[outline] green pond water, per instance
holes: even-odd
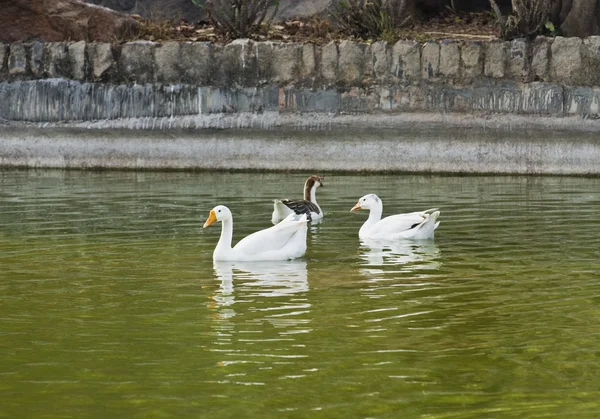
[[[234,240],[269,225],[273,198],[299,197],[307,174],[2,171],[0,175],[0,418],[15,418],[519,418],[600,417],[600,179],[565,177],[462,177],[399,175],[328,175],[317,196],[326,214],[324,222],[309,229],[307,256],[297,261],[213,265],[212,252],[220,234],[220,224],[201,229],[212,206],[226,204],[234,214]],[[370,247],[360,243],[356,233],[368,214],[348,212],[361,195],[376,192],[384,202],[384,215],[440,207],[441,221],[434,241]]]

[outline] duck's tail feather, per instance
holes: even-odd
[[[440,214],[440,211],[434,210],[433,212],[427,215],[425,220],[416,227],[414,229],[413,239],[421,239],[425,240],[434,238],[434,231],[439,225],[439,221],[436,221]]]
[[[295,213],[289,209],[280,199],[273,199],[274,209],[272,215],[272,223],[276,223],[284,219],[290,215]]]

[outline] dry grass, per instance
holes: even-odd
[[[405,27],[401,28],[395,32],[395,38],[415,40],[421,42],[444,39],[487,39],[499,36],[499,31],[495,23],[494,18],[490,13],[473,13],[469,14],[455,14],[433,18],[426,22],[411,22]],[[258,41],[307,42],[322,45],[334,40],[352,39],[357,40],[358,38],[346,34],[341,30],[335,28],[329,20],[317,16],[312,18],[302,19],[291,19],[271,25],[268,30],[261,31],[250,38]],[[194,24],[182,20],[175,22],[167,20],[142,19],[138,17],[142,25],[142,32],[134,38],[122,41],[145,40],[158,42],[179,41],[226,43],[232,39],[217,33],[212,25],[206,24]],[[374,38],[366,41],[375,41],[380,39]]]

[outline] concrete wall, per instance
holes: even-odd
[[[323,132],[277,128],[269,130],[156,130],[152,131],[130,130],[95,130],[75,128],[0,128],[0,167],[41,168],[187,170],[297,170],[323,172],[341,171],[348,172],[418,172],[600,175],[600,142],[596,133],[520,129],[516,130],[485,128],[456,129],[445,122],[438,123],[429,120],[426,129],[421,128],[422,124],[403,125],[402,129],[374,127],[353,127],[351,136],[347,128],[333,128]]]
[[[512,42],[431,42],[424,44],[408,41],[367,44],[347,41],[320,46],[239,40],[226,45],[199,43],[132,43],[123,45],[70,43],[0,45],[0,167],[71,168],[312,170],[488,173],[567,174],[600,175],[600,38],[538,38],[533,44],[520,39]]]
[[[428,42],[400,41],[392,46],[382,42],[367,44],[349,41],[324,45],[263,42],[238,40],[226,45],[203,43],[164,43],[139,42],[120,45],[93,43],[41,43],[0,45],[0,117],[5,120],[45,122],[132,118],[153,118],[248,112],[259,115],[264,112],[371,113],[429,112],[496,113],[534,115],[600,117],[600,37],[580,38],[540,38],[531,43],[524,40],[479,42],[461,41]]]

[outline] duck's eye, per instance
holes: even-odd
[[[221,211],[222,210],[218,210],[219,214]]]

